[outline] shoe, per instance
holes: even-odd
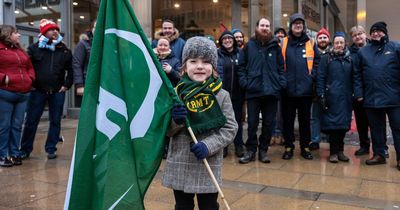
[[[224,146],[223,153],[223,158],[227,157],[228,153],[228,146],[226,146],[225,148]]]
[[[22,158],[20,157],[15,156],[11,156],[10,159],[10,160],[13,164],[14,165],[22,165]]]
[[[282,159],[286,160],[290,160],[293,156],[293,148],[287,147],[289,148],[286,148],[284,153],[282,157]]]
[[[309,145],[309,149],[312,150],[310,151],[317,150],[320,148],[319,143],[315,142],[313,142]]]
[[[302,150],[301,155],[302,157],[308,160],[312,160],[313,158],[312,154],[311,153],[309,148],[304,148],[306,149]]]
[[[266,151],[259,151],[259,161],[263,162],[264,163],[269,163],[272,161],[268,158],[267,153]]]
[[[59,142],[64,142],[64,140],[65,140],[63,136],[60,136],[59,138]]]
[[[369,154],[369,148],[360,147],[355,153],[355,156],[360,156],[364,155]]]
[[[338,155],[336,154],[332,154],[334,155],[330,155],[329,158],[329,162],[334,163],[338,163],[339,161]]]
[[[345,154],[344,156],[344,154],[342,151],[338,153],[338,158],[340,161],[347,162],[350,160]]]
[[[384,150],[385,156],[385,158],[389,158],[389,153],[388,149],[386,149]]]
[[[56,153],[48,153],[47,156],[48,159],[55,159],[57,157]]]
[[[241,146],[235,146],[235,155],[240,158],[241,157],[243,157],[245,150],[243,146],[244,145],[239,145]]]
[[[386,163],[386,159],[383,157],[379,155],[375,155],[370,159],[369,159],[364,162],[368,165],[373,165],[384,164]]]
[[[20,155],[20,156],[22,160],[27,159],[30,157],[30,153],[21,152],[23,153]]]
[[[13,163],[9,160],[10,159],[6,157],[2,157],[1,159],[0,157],[0,166],[3,167],[12,167],[13,165]]]
[[[255,161],[255,152],[251,151],[247,151],[244,155],[244,156],[239,159],[239,163],[244,164],[246,164],[252,161]]]

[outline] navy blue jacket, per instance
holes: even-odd
[[[356,98],[362,97],[362,89],[360,76],[354,67],[353,60],[348,50],[346,50],[344,55],[339,55],[332,53],[332,52],[322,56],[319,64],[317,82],[317,92],[318,96],[324,95],[327,102],[328,110],[321,111],[321,130],[346,129],[347,131],[350,127],[352,115],[352,110],[353,92]]]
[[[182,54],[185,43],[185,41],[181,38],[179,36],[179,32],[176,28],[175,30],[175,34],[171,37],[169,38],[171,39],[170,44],[170,48],[176,57],[181,63],[182,59]],[[151,46],[153,49],[157,47],[158,39],[163,35],[161,31],[155,34],[155,39],[152,41]]]
[[[240,87],[239,83],[238,70],[239,69],[238,64],[239,60],[240,48],[235,48],[232,52],[228,52],[224,47],[218,48],[218,55],[217,70],[223,82],[223,88],[230,93],[231,99],[239,99],[244,100],[245,94],[244,89]]]
[[[400,44],[390,41],[387,36],[382,38],[381,42],[372,41],[358,51],[359,62],[358,66],[361,73],[364,91],[364,107],[371,108],[377,108],[396,107],[400,106]]]
[[[286,80],[284,76],[284,63],[280,46],[278,40],[274,38],[262,47],[261,42],[252,37],[241,52],[239,58],[239,69],[238,73],[239,77],[239,82],[242,88],[246,89],[246,98],[249,99],[264,96],[279,96],[282,89],[286,87]]]
[[[310,75],[307,65],[307,61],[305,55],[305,43],[311,39],[304,33],[302,34],[304,35],[298,38],[292,35],[289,36],[288,42],[286,50],[286,70],[285,75],[287,79],[287,87],[286,92],[287,96],[292,97],[305,97],[303,96],[311,97],[313,94],[312,88],[313,80],[315,77],[318,66],[319,60],[320,59],[319,54],[318,48],[316,42],[314,44],[314,57],[312,73]]]
[[[180,60],[176,57],[172,51],[171,52],[168,56],[163,59],[158,58],[162,66],[163,63],[168,63],[172,68],[171,72],[168,74],[166,74],[174,87],[176,86],[180,79],[180,74],[179,74],[181,66],[181,64]]]

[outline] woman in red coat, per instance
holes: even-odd
[[[35,74],[30,60],[26,53],[20,44],[20,35],[13,26],[5,25],[1,25],[0,28],[0,166],[5,167],[9,167],[22,164],[19,151],[22,126],[24,115],[32,84],[35,78]]]

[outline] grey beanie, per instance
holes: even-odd
[[[183,64],[189,59],[201,58],[206,60],[210,62],[214,69],[216,70],[217,64],[217,57],[218,59],[217,49],[215,43],[209,39],[205,37],[196,36],[191,38],[187,40],[184,46],[182,56],[182,64]]]

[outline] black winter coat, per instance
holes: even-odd
[[[75,49],[72,62],[74,75],[74,83],[76,87],[83,87],[85,83],[85,81],[87,74],[89,60],[90,56],[91,48],[91,41],[89,40],[80,40]]]
[[[35,71],[36,77],[33,87],[40,91],[45,92],[51,91],[54,92],[58,92],[62,86],[64,86],[69,89],[73,83],[72,56],[71,52],[62,42],[56,45],[55,51],[38,47],[38,42],[33,44],[28,47],[28,53],[30,57]]]
[[[232,52],[228,52],[223,46],[218,51],[218,57],[217,70],[223,82],[223,88],[230,93],[231,99],[244,100],[245,92],[243,88],[239,84],[238,70],[239,68],[238,64],[239,62],[239,55],[241,50],[238,48],[234,49]]]
[[[286,87],[286,79],[284,76],[284,62],[278,40],[274,38],[262,47],[261,42],[252,37],[240,53],[239,60],[239,69],[238,73],[239,77],[239,82],[242,88],[244,88],[246,92],[246,99],[264,96],[279,96],[282,89]]]
[[[168,63],[172,68],[171,72],[168,74],[167,75],[169,79],[174,87],[176,86],[180,79],[180,77],[179,72],[181,67],[181,63],[179,59],[175,56],[173,52],[171,50],[171,52],[168,56],[163,59],[158,58],[162,66],[163,63]]]
[[[287,87],[286,92],[287,96],[292,97],[302,97],[306,96],[309,97],[313,96],[312,86],[317,70],[320,57],[318,49],[316,42],[314,44],[314,56],[312,73],[310,75],[307,65],[307,60],[305,56],[305,43],[311,39],[304,33],[302,37],[298,38],[291,35],[289,38],[286,50],[286,69],[285,74],[287,81]]]
[[[400,106],[400,44],[395,42],[389,41],[386,35],[381,43],[377,43],[372,41],[358,51],[359,62],[358,66],[361,73],[364,91],[364,107],[369,108],[377,108],[396,107]]]
[[[345,51],[345,55],[338,55],[333,53],[329,53],[322,56],[319,64],[317,82],[317,92],[318,96],[324,95],[327,102],[328,110],[322,111],[321,109],[321,130],[346,129],[347,131],[350,127],[352,115],[352,110],[353,92],[357,99],[362,96],[361,77],[355,70],[351,56],[349,51]]]

